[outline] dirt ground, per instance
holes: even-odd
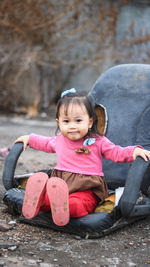
[[[97,239],[77,239],[77,237],[73,235],[52,231],[54,230],[23,224],[16,222],[17,218],[7,213],[7,208],[3,202],[3,197],[5,193],[5,190],[2,183],[2,174],[5,158],[0,157],[0,222],[6,222],[12,229],[6,231],[0,230],[0,266],[6,266],[10,267],[17,266],[38,266],[43,267],[58,266],[73,267],[86,266],[93,267],[136,266],[150,266],[150,217],[135,223],[110,235]],[[10,117],[0,116],[0,148],[7,146],[11,147],[14,141],[18,136],[34,132],[34,133],[53,136],[55,133],[55,123],[54,119],[50,121],[41,120],[39,121],[28,120],[24,118]],[[45,153],[28,149],[27,151],[22,153],[17,164],[16,174],[21,174],[45,168],[47,169],[53,167],[56,163],[57,159],[56,155],[49,155]]]

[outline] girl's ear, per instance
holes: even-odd
[[[94,122],[93,117],[91,117],[89,121],[89,128],[92,128],[93,124],[93,120]]]
[[[59,127],[59,120],[60,119],[56,118],[56,122],[58,125]]]

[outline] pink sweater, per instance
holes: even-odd
[[[122,147],[114,144],[104,136],[98,136],[94,144],[85,146],[91,151],[90,154],[80,153],[80,154],[74,151],[78,148],[83,147],[83,143],[84,139],[81,139],[76,141],[72,141],[60,134],[55,137],[47,137],[31,134],[29,137],[29,146],[34,149],[43,151],[49,153],[56,153],[58,158],[58,162],[55,169],[74,173],[78,173],[90,175],[95,175],[104,176],[102,169],[102,156],[107,159],[109,159],[115,162],[129,162],[133,161],[133,151],[135,146]]]

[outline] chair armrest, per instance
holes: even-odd
[[[137,159],[133,162],[132,162],[130,167],[128,173],[123,194],[119,202],[118,206],[120,207],[122,215],[125,217],[129,217],[129,216],[133,209],[139,194],[139,192],[144,176],[145,173],[150,163],[150,161],[144,161],[141,157],[137,157]]]
[[[2,178],[3,184],[6,190],[8,190],[14,187],[14,175],[17,162],[20,155],[23,150],[23,143],[21,142],[19,143],[14,144],[7,157],[4,165],[3,174]]]

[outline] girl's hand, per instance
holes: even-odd
[[[141,157],[146,161],[150,160],[150,151],[137,147],[136,147],[133,152],[133,157],[134,161],[139,155]]]
[[[23,135],[25,136],[20,136],[20,137],[16,139],[14,143],[23,142],[24,146],[24,150],[28,149],[27,148],[28,143],[29,145],[29,135]]]

